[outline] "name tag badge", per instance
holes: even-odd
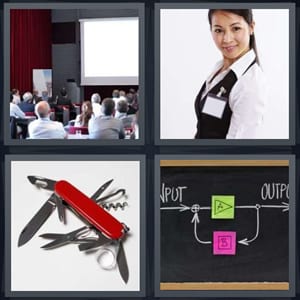
[[[219,97],[215,95],[211,94],[208,94],[202,110],[202,112],[209,115],[217,118],[222,119],[222,118],[225,108],[227,102],[227,98],[223,97]]]

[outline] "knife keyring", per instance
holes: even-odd
[[[97,257],[97,261],[101,267],[102,268],[106,270],[110,270],[115,268],[117,263],[117,257],[119,249],[119,242],[111,242],[111,243],[104,245],[101,247],[99,249]]]

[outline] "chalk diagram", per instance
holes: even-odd
[[[236,255],[236,245],[237,243],[244,246],[249,246],[256,241],[260,233],[260,215],[262,210],[267,209],[281,209],[283,213],[287,212],[289,209],[289,203],[283,201],[278,205],[254,204],[256,205],[235,205],[235,196],[231,195],[213,195],[211,199],[211,206],[202,206],[198,204],[194,204],[190,206],[180,203],[179,206],[167,207],[160,207],[161,211],[169,210],[178,211],[179,213],[186,212],[191,212],[192,214],[191,222],[193,225],[193,231],[195,239],[200,245],[208,245],[213,244],[213,255]],[[199,215],[203,210],[211,210],[211,219],[234,219],[235,209],[252,209],[256,210],[256,230],[253,236],[243,238],[237,241],[235,231],[213,231],[213,236],[212,240],[204,240],[198,236],[197,229],[200,223],[200,219]]]

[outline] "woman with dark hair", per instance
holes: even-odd
[[[248,139],[259,138],[259,134],[262,127],[265,104],[267,98],[265,78],[259,63],[255,39],[254,30],[255,24],[253,18],[252,10],[248,9],[214,9],[208,11],[208,16],[212,37],[223,58],[215,67],[212,72],[203,85],[195,101],[195,109],[198,121],[195,139]]]
[[[85,101],[82,103],[81,110],[81,114],[76,116],[75,122],[75,126],[78,127],[82,127],[80,126],[87,127],[88,125],[88,123],[91,118],[93,114],[93,112],[92,105],[90,101]]]

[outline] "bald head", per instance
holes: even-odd
[[[50,107],[47,101],[42,101],[38,102],[35,106],[35,111],[36,115],[40,118],[44,118],[49,116],[50,111]]]

